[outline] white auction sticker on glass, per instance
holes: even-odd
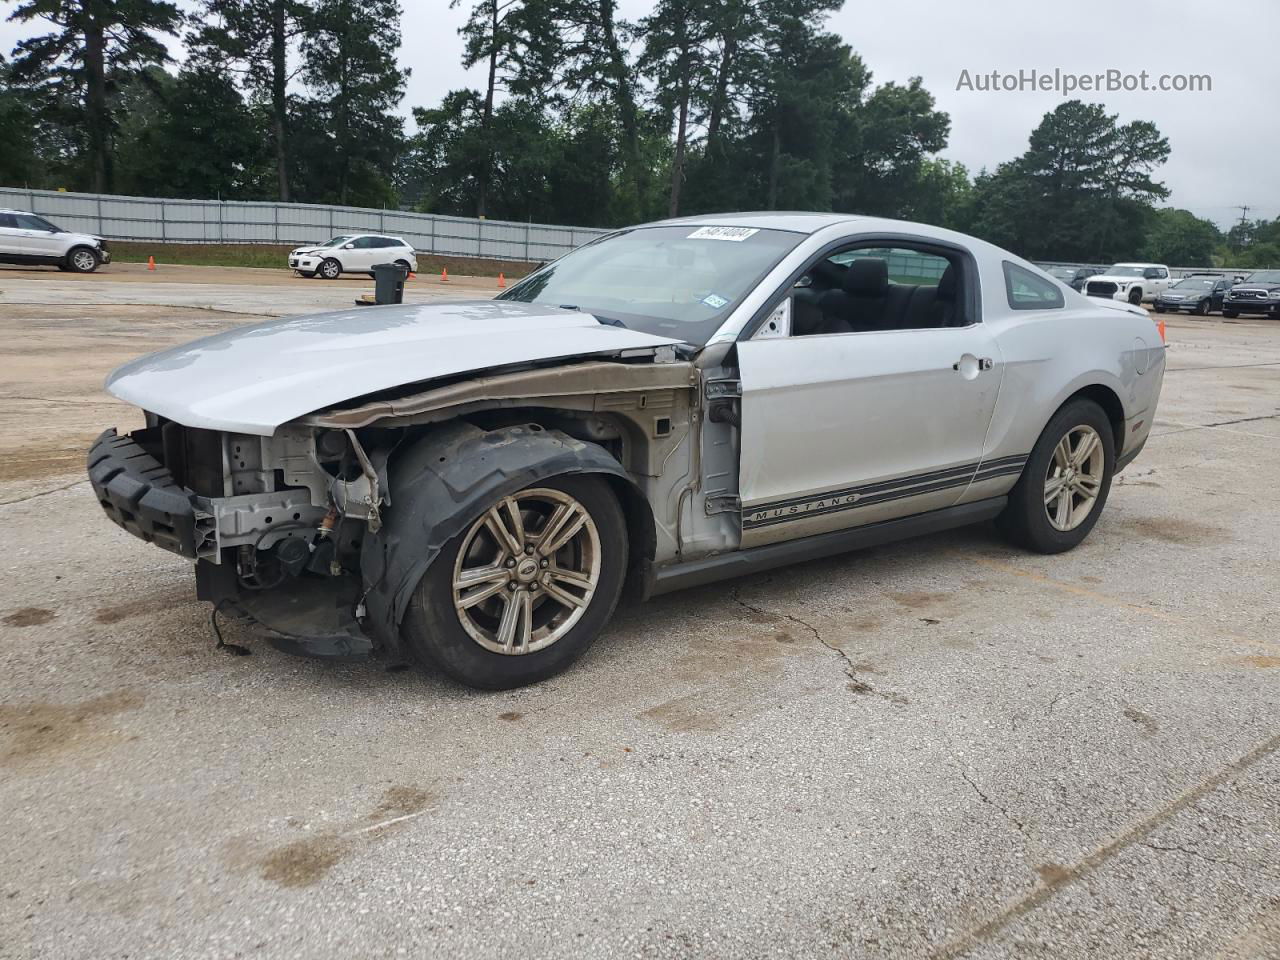
[[[735,242],[741,242],[758,232],[758,228],[752,228],[725,226],[704,226],[689,234],[687,239],[700,239],[719,240]]]

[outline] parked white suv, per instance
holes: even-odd
[[[336,279],[343,273],[371,273],[373,265],[387,263],[400,263],[411,272],[417,272],[417,262],[413,247],[401,238],[366,234],[345,234],[334,237],[321,245],[295,248],[289,255],[288,264],[295,272],[304,277],[320,276],[325,279]]]
[[[103,237],[65,231],[40,216],[29,212],[0,208],[0,262],[16,264],[36,264],[53,265],[64,271],[91,273],[100,265],[110,262],[110,255]]]
[[[1166,265],[1150,263],[1119,263],[1113,265],[1100,274],[1089,278],[1086,282],[1084,291],[1088,296],[1125,301],[1136,305],[1145,301],[1152,302],[1176,281]]]

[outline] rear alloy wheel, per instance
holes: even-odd
[[[341,264],[335,259],[331,258],[326,258],[319,266],[317,272],[323,278],[329,280],[336,280],[342,272]]]
[[[90,273],[95,271],[99,265],[98,255],[91,249],[84,246],[75,248],[69,252],[66,262],[68,269],[73,272],[82,273]]]
[[[425,663],[438,666],[460,682],[481,688],[504,689],[535,682],[564,670],[590,646],[613,612],[621,590],[628,560],[626,526],[617,499],[605,481],[589,477],[564,477],[545,481],[497,500],[446,546],[424,576],[407,611],[402,633],[407,646]]]
[[[1010,494],[1008,504],[996,523],[1013,542],[1040,553],[1059,553],[1070,549],[1082,542],[1097,521],[1106,502],[1114,470],[1115,457],[1112,427],[1103,410],[1093,401],[1081,398],[1069,402],[1051,419],[1034,448],[1021,477]]]

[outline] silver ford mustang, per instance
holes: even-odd
[[[493,299],[354,309],[245,327],[133,361],[108,378],[108,391],[146,411],[146,428],[122,437],[109,429],[92,446],[87,465],[96,496],[118,526],[195,562],[198,596],[223,611],[258,622],[279,647],[310,655],[415,660],[477,687],[505,688],[537,681],[569,666],[605,627],[626,584],[644,596],[992,518],[1012,541],[1049,554],[1077,546],[1100,518],[1114,474],[1139,455],[1152,424],[1166,360],[1161,334],[1140,307],[1087,299],[1020,258],[971,237],[919,224],[835,214],[754,213],[671,220],[612,233],[544,267]]]

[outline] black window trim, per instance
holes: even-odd
[[[1032,279],[1043,281],[1034,271],[1008,260],[1001,261],[1007,303],[1010,309],[1019,311],[1032,310],[1045,310],[1064,309],[1066,304],[1064,295],[1057,285],[1061,281],[1051,280],[1047,282],[1057,297],[1057,302],[1052,304],[1040,303],[1022,303],[1014,300],[1011,270],[1017,270],[1027,275]]]
[[[972,251],[961,244],[908,233],[866,233],[848,235],[830,242],[809,258],[790,276],[741,329],[736,339],[740,342],[748,341],[785,298],[790,296],[796,281],[818,263],[843,250],[878,245],[893,248],[905,243],[916,249],[949,259],[948,254],[958,256],[963,267],[964,310],[970,322],[962,326],[918,328],[830,334],[836,336],[890,333],[969,329],[983,324],[981,289],[977,261]]]

